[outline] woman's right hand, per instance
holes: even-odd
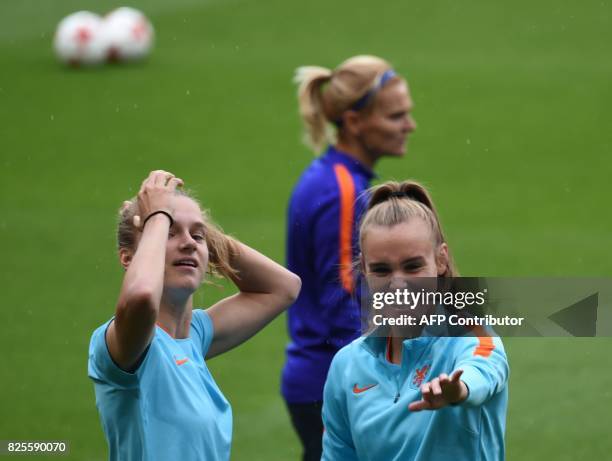
[[[139,215],[134,216],[134,221],[133,223],[135,227],[141,229],[144,225],[146,218],[156,211],[164,211],[173,217],[173,210],[171,206],[171,200],[177,187],[183,186],[183,181],[179,178],[175,177],[172,173],[161,170],[156,170],[151,172],[143,182],[137,197]]]
[[[115,317],[107,329],[106,340],[109,352],[115,363],[125,371],[133,371],[153,337],[163,291],[164,281],[166,249],[166,241],[168,237],[169,224],[172,225],[172,205],[176,187],[183,184],[182,180],[167,171],[158,170],[151,172],[143,182],[137,198],[139,216],[134,218],[134,226],[139,229],[146,227],[149,231],[142,234],[133,248],[121,248],[120,252],[126,269],[115,313]],[[161,219],[153,219],[147,225],[147,218],[157,212],[162,212],[170,218],[170,224]]]

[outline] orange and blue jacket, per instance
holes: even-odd
[[[322,461],[388,461],[393,460],[438,461],[472,460],[489,461],[501,461],[505,460],[504,437],[508,396],[508,384],[509,367],[501,340],[497,337],[446,337],[424,336],[403,341],[401,364],[390,363],[388,352],[388,341],[383,337],[365,336],[356,340],[338,352],[332,362],[324,391],[323,416],[324,428]],[[436,410],[411,411],[408,404],[421,399],[420,386],[443,373],[450,375],[458,369],[464,370],[460,379],[466,384],[469,394],[463,402]]]
[[[360,302],[356,293],[352,264],[358,253],[358,226],[367,204],[366,192],[374,175],[369,169],[348,155],[330,146],[322,156],[314,160],[301,176],[293,191],[288,208],[287,237],[287,268],[301,277],[302,287],[299,297],[288,310],[288,328],[290,342],[286,350],[286,361],[282,376],[282,394],[288,403],[302,403],[322,401],[323,387],[332,358],[339,349],[360,335]]]

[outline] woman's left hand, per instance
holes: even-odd
[[[468,389],[464,382],[460,380],[463,370],[456,370],[450,378],[446,373],[442,374],[421,386],[422,399],[409,404],[409,411],[434,410],[439,409],[451,404],[459,403],[466,399],[468,395]]]

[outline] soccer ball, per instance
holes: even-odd
[[[105,57],[106,47],[101,33],[102,21],[99,15],[86,11],[81,11],[72,14],[64,18],[58,25],[54,38],[54,49],[57,56],[61,61],[74,66],[96,64],[102,62]]]
[[[152,46],[154,35],[153,27],[145,15],[141,12],[135,9],[127,7],[121,7],[111,12],[104,18],[103,25],[103,33],[107,48],[106,57],[109,61],[133,61],[145,58],[148,54]]]

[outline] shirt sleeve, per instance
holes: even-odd
[[[192,328],[194,328],[194,332],[202,348],[202,356],[205,358],[214,337],[214,328],[212,320],[207,312],[201,309],[194,309],[192,313]]]
[[[339,352],[333,359],[327,378],[324,389],[324,397],[322,413],[324,428],[322,461],[338,461],[336,460],[349,461],[358,460],[357,454],[353,443],[350,423],[348,417],[346,398],[344,393],[343,372],[345,366],[343,359],[343,353]]]
[[[138,387],[139,381],[137,372],[131,373],[122,370],[113,360],[108,349],[105,337],[108,327],[112,321],[112,319],[95,330],[90,340],[88,364],[88,375],[92,380],[108,384],[119,389],[133,389]]]
[[[467,337],[457,338],[459,351],[454,370],[463,369],[461,379],[468,388],[469,394],[463,404],[471,406],[481,405],[505,388],[507,384],[509,375],[509,368],[505,351],[500,337]]]

